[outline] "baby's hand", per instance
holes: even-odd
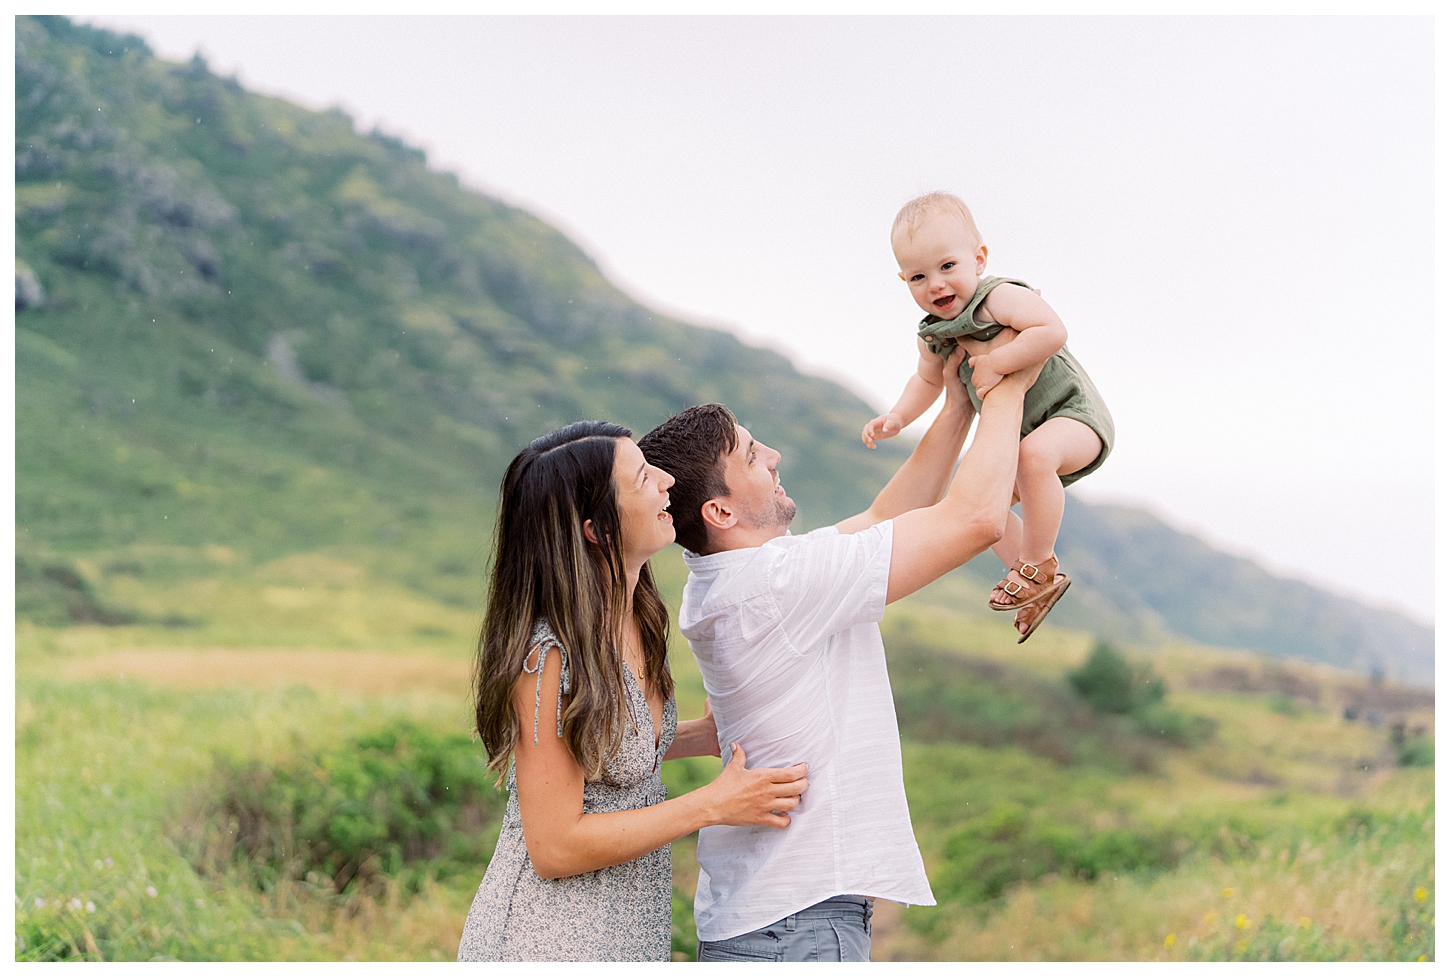
[[[900,432],[903,426],[900,418],[895,412],[889,412],[870,421],[863,427],[862,440],[867,447],[874,450],[876,439],[886,439],[894,436]]]
[[[969,357],[968,364],[972,370],[973,383],[979,398],[985,398],[986,394],[1003,379],[1003,375],[994,371],[989,363],[990,353]]]

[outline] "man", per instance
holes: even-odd
[[[690,408],[651,431],[639,442],[648,462],[674,475],[671,511],[689,571],[679,622],[698,662],[722,743],[739,742],[753,763],[780,767],[807,762],[810,784],[785,831],[717,826],[700,831],[695,909],[701,960],[869,960],[872,898],[934,905],[910,823],[903,783],[900,744],[878,624],[888,603],[904,597],[984,551],[1001,537],[1013,492],[1023,396],[1037,371],[1007,376],[984,399],[977,434],[944,498],[943,493],[972,421],[971,402],[956,373],[964,353],[958,350],[943,366],[947,403],[916,449],[865,512],[799,538],[788,535],[795,508],[775,474],[780,454],[755,440],[721,404]]]

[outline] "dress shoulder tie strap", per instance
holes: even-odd
[[[533,728],[533,744],[538,745],[538,730],[541,699],[543,667],[550,647],[556,649],[561,659],[561,673],[556,702],[556,733],[559,738],[563,739],[562,720],[562,699],[564,694],[571,691],[570,673],[568,656],[553,638],[544,638],[532,647],[522,663],[525,673],[536,675],[536,685],[535,708]],[[535,665],[530,668],[529,659],[536,656]]]

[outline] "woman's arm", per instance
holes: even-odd
[[[538,744],[532,739],[537,674],[524,674],[514,690],[515,709],[521,720],[521,734],[515,756],[517,791],[525,843],[536,873],[545,878],[562,878],[626,862],[711,824],[789,826],[788,812],[799,804],[799,796],[808,786],[805,767],[746,769],[744,751],[735,743],[732,760],[712,784],[659,804],[623,812],[583,814],[584,772],[556,732],[557,692],[561,669],[560,649],[550,648],[542,669],[542,693],[538,698]]]
[[[682,721],[677,724],[677,732],[674,740],[664,756],[663,760],[671,760],[697,756],[720,756],[720,751],[717,728],[713,718],[711,705],[707,697],[704,716],[700,720]]]

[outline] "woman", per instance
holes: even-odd
[[[666,655],[668,614],[653,581],[647,560],[674,540],[668,493],[673,477],[648,465],[625,427],[601,422],[578,422],[535,440],[511,462],[502,485],[488,607],[479,640],[476,675],[476,725],[495,772],[507,776],[509,798],[499,842],[469,914],[460,943],[459,960],[668,960],[671,940],[671,841],[711,824],[786,826],[806,783],[804,766],[746,771],[744,751],[732,743],[732,760],[712,784],[668,801],[659,775],[664,759],[720,753],[712,717],[678,723]]]

